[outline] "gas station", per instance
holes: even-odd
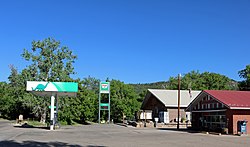
[[[54,82],[36,81],[27,81],[26,87],[26,91],[30,92],[35,95],[38,96],[46,97],[50,97],[51,101],[50,102],[50,106],[49,106],[51,110],[50,111],[50,130],[54,130],[56,121],[57,121],[58,107],[59,97],[66,97],[64,96],[71,97],[76,97],[76,95],[78,91],[78,83],[72,82]],[[55,99],[56,101],[56,107],[55,106]],[[55,107],[56,109],[56,111],[55,112]]]

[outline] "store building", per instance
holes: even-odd
[[[250,134],[250,91],[238,91],[216,90],[204,90],[190,103],[186,110],[187,112],[191,112],[192,117],[191,121],[192,123],[192,127],[195,129],[211,131],[223,131],[227,132],[231,134],[239,134],[239,127],[238,125],[240,121],[246,122],[246,133],[249,132]]]
[[[147,93],[143,101],[141,108],[143,110],[150,110],[152,113],[152,119],[155,118],[159,118],[159,122],[168,123],[174,122],[177,120],[178,116],[178,90],[174,90],[156,89],[148,89]],[[201,91],[197,91],[181,90],[180,93],[180,116],[179,120],[185,120],[189,121],[190,119],[190,112],[185,112],[185,110],[189,104]]]

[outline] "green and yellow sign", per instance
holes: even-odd
[[[108,82],[100,82],[100,93],[109,93],[110,91],[110,83]]]

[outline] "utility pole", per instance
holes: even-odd
[[[177,130],[179,130],[179,126],[180,124],[179,125],[180,119],[179,121],[180,113],[180,84],[181,76],[182,75],[178,74],[178,112],[177,125]]]

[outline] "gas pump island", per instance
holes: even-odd
[[[78,90],[78,83],[70,82],[55,82],[31,81],[27,81],[26,90],[34,94],[34,95],[46,97],[51,97],[51,105],[49,106],[51,110],[50,115],[50,130],[54,130],[54,128],[57,117],[55,119],[55,107],[56,109],[56,113],[58,113],[58,101],[59,101],[58,97],[62,96],[75,97]],[[55,100],[56,98],[56,107],[54,106]]]

